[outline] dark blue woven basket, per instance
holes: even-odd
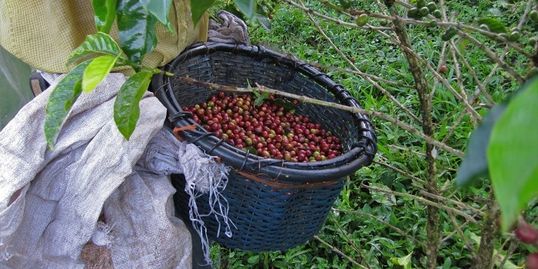
[[[181,132],[183,138],[194,143],[207,153],[219,157],[224,163],[232,168],[224,194],[230,205],[229,217],[237,227],[233,232],[233,237],[229,238],[222,234],[217,238],[218,225],[213,217],[204,218],[209,237],[228,247],[254,251],[285,250],[308,241],[322,226],[332,205],[343,187],[344,177],[353,173],[361,167],[370,164],[376,152],[376,138],[371,124],[366,116],[314,105],[301,104],[296,107],[296,113],[307,115],[315,122],[339,136],[345,153],[333,159],[319,162],[299,163],[264,158],[245,152],[230,145],[198,126],[196,130]],[[199,85],[186,83],[180,78],[189,77],[201,81],[241,87],[256,83],[280,90],[355,107],[360,107],[357,101],[342,87],[314,67],[283,55],[258,46],[236,45],[217,43],[204,43],[190,47],[166,67],[166,71],[174,73],[174,77],[156,76],[151,84],[155,94],[168,109],[170,124],[174,127],[182,127],[196,123],[181,108],[206,101],[214,92]],[[179,212],[188,212],[188,197],[184,191],[184,181],[180,175],[172,179],[178,192],[174,197],[176,207],[180,208]],[[200,214],[208,213],[208,196],[196,198]]]

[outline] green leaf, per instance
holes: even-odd
[[[390,207],[394,206],[398,203],[397,202],[395,195],[389,193],[390,189],[390,188],[384,185],[375,183],[370,183],[371,185],[372,186],[378,189],[387,191],[387,192],[375,190],[371,190],[370,193],[372,197],[373,200],[380,204],[385,205]]]
[[[157,42],[157,38],[155,28],[157,21],[157,19],[153,16],[149,16],[147,21],[148,25],[148,29],[152,29],[147,32],[146,39],[146,44],[144,54],[147,54],[151,52],[156,46]]]
[[[256,13],[256,0],[234,0],[235,4],[239,11],[240,11],[248,18],[253,18]]]
[[[505,111],[494,127],[490,139],[487,155],[490,174],[495,195],[501,210],[501,223],[505,232],[515,222],[521,210],[525,208],[528,202],[538,195],[538,105],[538,80],[536,78],[524,85],[522,91],[510,101]]]
[[[499,104],[491,109],[487,116],[483,120],[481,124],[472,134],[469,140],[465,156],[462,163],[458,169],[456,181],[459,186],[465,186],[474,182],[482,176],[486,176],[488,172],[487,156],[486,155],[490,137],[493,127],[506,108],[506,104]]]
[[[95,15],[94,17],[97,30],[105,33],[109,33],[115,18],[116,12],[117,0],[92,0],[92,4],[94,11]]]
[[[84,71],[82,83],[82,89],[84,93],[90,92],[109,74],[118,59],[119,58],[111,55],[104,55],[93,59]]]
[[[148,70],[143,70],[131,76],[122,86],[116,98],[114,105],[114,119],[120,133],[128,140],[134,131],[138,120],[140,111],[139,104],[144,94],[148,88],[153,74],[153,72]]]
[[[351,8],[352,5],[350,1],[348,0],[339,0],[339,2],[340,6],[344,9],[348,9]]]
[[[119,36],[121,47],[129,59],[131,61],[139,65],[145,54],[153,50],[157,41],[155,33],[155,26],[157,19],[153,16],[149,14],[146,1],[132,0],[119,0],[117,12],[117,21],[119,32]]]
[[[401,266],[405,269],[411,269],[412,267],[411,258],[413,253],[411,251],[411,253],[405,256],[400,258],[396,258],[394,257],[390,259],[393,264]]]
[[[86,61],[78,65],[70,72],[55,86],[50,95],[48,101],[45,111],[45,116],[44,131],[47,143],[50,149],[52,149],[63,124],[71,108],[81,93],[82,88],[81,84],[83,73],[87,66],[89,65],[90,61]]]
[[[259,255],[252,255],[254,256],[250,256],[247,260],[248,264],[254,265],[255,264],[259,263],[259,259],[260,259]]]
[[[482,18],[477,21],[481,24],[483,24],[487,25],[490,31],[498,33],[505,33],[508,31],[507,30],[503,23],[499,20],[495,18],[491,17],[484,17],[486,18]]]
[[[197,24],[204,13],[208,8],[212,6],[215,1],[216,0],[191,0],[191,5],[192,19],[195,25],[196,24]]]
[[[287,112],[291,111],[295,109],[296,105],[292,104],[294,103],[289,100],[284,98],[276,98],[274,101],[275,104],[284,108],[284,111]]]
[[[160,22],[167,27],[169,31],[173,30],[170,22],[168,17],[172,3],[172,0],[149,0],[149,2],[147,6],[149,12]]]
[[[67,63],[69,65],[78,62],[83,61],[96,56],[105,55],[109,55],[116,56],[121,55],[119,59],[125,59],[122,54],[121,50],[119,46],[110,35],[102,32],[97,33],[92,35],[88,35],[83,43],[72,52]]]
[[[265,16],[261,15],[257,14],[259,15],[256,15],[256,19],[261,26],[266,30],[268,31],[271,30],[271,22],[269,18]]]
[[[446,30],[446,31],[441,37],[443,41],[448,41],[457,34],[457,30],[455,28],[451,27]]]
[[[259,106],[263,104],[270,96],[270,94],[266,92],[253,91],[253,92],[255,96],[254,104],[255,106]]]

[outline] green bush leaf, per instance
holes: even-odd
[[[411,253],[403,257],[398,258],[394,257],[390,260],[393,264],[401,266],[405,269],[411,269],[412,267],[412,260],[411,260],[413,252],[411,252]]]
[[[144,54],[150,53],[156,46],[157,42],[157,38],[155,28],[156,22],[157,24],[157,19],[153,16],[148,16],[148,21],[147,19],[148,27],[148,31],[146,34],[146,42]]]
[[[505,33],[508,31],[507,30],[503,23],[499,20],[495,18],[491,17],[484,17],[486,18],[482,18],[477,21],[481,24],[483,24],[487,25],[490,31],[498,33]]]
[[[268,31],[271,30],[271,22],[269,18],[263,15],[256,14],[256,19],[261,26],[266,30]]]
[[[118,94],[114,104],[114,119],[120,133],[128,140],[132,134],[136,126],[140,112],[139,103],[149,86],[153,72],[147,70],[143,70],[130,77],[122,86]]]
[[[87,66],[89,65],[90,61],[86,61],[78,65],[70,72],[55,86],[50,95],[48,101],[45,111],[45,116],[44,131],[47,143],[50,149],[52,149],[63,124],[71,108],[81,93],[82,88],[81,84],[83,73]]]
[[[120,55],[120,59],[125,59],[122,54],[121,50],[119,46],[110,35],[102,32],[97,33],[92,35],[88,35],[83,43],[72,52],[67,63],[69,65],[77,62],[84,61],[96,56],[105,55],[111,55],[116,56]]]
[[[95,15],[94,17],[97,30],[105,33],[109,33],[115,18],[116,12],[117,0],[92,0],[92,4],[94,11]]]
[[[155,25],[157,20],[154,16],[150,15],[146,5],[146,1],[132,0],[119,0],[117,12],[117,21],[119,32],[119,36],[121,47],[129,59],[136,64],[140,64],[145,54],[152,51],[155,46],[157,41],[155,33]]]
[[[510,101],[505,111],[493,128],[487,153],[489,170],[496,198],[500,206],[502,226],[505,231],[516,221],[521,210],[525,208],[528,202],[538,194],[538,105],[538,79],[534,79],[524,85],[522,91]]]
[[[451,27],[449,28],[448,28],[442,36],[443,37],[441,37],[443,41],[448,41],[457,34],[457,30],[455,28]]]
[[[250,256],[247,260],[248,264],[252,265],[257,264],[259,263],[260,257],[259,255],[252,255],[254,256]]]
[[[352,5],[350,1],[348,0],[339,0],[339,2],[340,6],[344,9],[348,9],[351,8]]]
[[[465,156],[462,163],[458,169],[456,181],[459,186],[465,186],[474,182],[482,176],[487,175],[488,171],[487,157],[486,155],[490,137],[493,128],[497,120],[502,114],[506,108],[506,104],[499,104],[491,109],[487,116],[483,120],[481,124],[472,134],[469,140]]]
[[[191,0],[191,5],[192,19],[195,25],[196,24],[197,24],[204,13],[215,1],[216,0]]]
[[[83,76],[82,84],[82,88],[83,92],[90,92],[109,74],[118,59],[119,58],[111,55],[104,55],[95,58],[92,60],[85,70]]]
[[[172,5],[172,0],[149,0],[148,6],[147,7],[149,12],[160,22],[167,27],[169,31],[173,30],[168,17],[170,11],[171,3]]]
[[[256,0],[236,0],[234,1],[237,8],[248,18],[253,18],[256,13]]]

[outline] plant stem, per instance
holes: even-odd
[[[360,264],[352,258],[345,254],[340,250],[334,246],[325,241],[318,236],[317,235],[313,237],[324,245],[328,247],[334,252],[338,254],[340,256],[346,259],[352,263],[354,265],[361,268],[368,269],[368,268],[361,264]]]
[[[459,157],[463,157],[464,153],[434,139],[430,136],[424,134],[414,127],[410,125],[398,120],[387,114],[380,112],[362,109],[363,108],[352,107],[336,103],[321,100],[276,90],[268,88],[264,86],[259,86],[255,88],[243,88],[199,81],[188,77],[178,77],[178,79],[185,83],[210,90],[227,92],[246,93],[263,92],[298,100],[302,102],[329,107],[355,113],[362,113],[369,116],[379,118],[387,121],[407,131],[412,134],[420,137],[430,144],[446,151]]]
[[[490,195],[489,200],[487,206],[488,212],[484,219],[482,226],[482,230],[483,232],[481,236],[480,245],[474,259],[475,269],[489,269],[493,267],[493,256],[495,245],[495,238],[499,230],[498,220],[500,212],[497,206],[494,198],[493,191],[490,191]]]
[[[392,6],[388,6],[389,10],[394,17],[393,23],[394,27],[394,31],[398,37],[402,50],[409,64],[409,69],[413,76],[420,103],[422,122],[422,126],[424,134],[429,136],[433,136],[433,129],[431,91],[416,54],[412,52],[412,48],[404,25],[398,17],[396,9]],[[437,268],[437,259],[440,237],[440,217],[437,207],[429,205],[427,208],[427,225],[426,225],[428,241],[426,251],[428,258],[428,268],[433,269]],[[435,157],[433,152],[435,148],[430,144],[426,144],[427,178],[426,189],[432,194],[437,195],[438,191],[436,183],[436,170]]]
[[[472,223],[477,223],[476,219],[470,215],[458,209],[453,208],[440,203],[429,200],[425,198],[407,193],[399,192],[391,190],[383,189],[363,184],[361,184],[361,188],[362,187],[380,192],[382,192],[398,196],[404,197],[415,200],[426,205],[426,206],[430,206],[452,212],[455,214],[460,216]]]
[[[408,232],[406,232],[399,228],[382,219],[375,216],[369,213],[361,211],[362,210],[348,210],[335,208],[331,208],[335,211],[346,213],[355,214],[366,216],[378,222],[383,224],[392,229],[399,234],[414,242],[416,244],[420,246],[424,247],[424,243],[418,240],[414,237],[410,236]]]

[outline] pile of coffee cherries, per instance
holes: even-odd
[[[520,220],[518,226],[514,232],[515,236],[523,243],[533,245],[538,245],[538,231],[533,225],[529,224],[523,220]],[[538,253],[532,253],[527,256],[527,260],[526,264],[528,269],[538,269]]]
[[[328,131],[321,128],[320,124],[314,123],[306,116],[295,114],[293,110],[286,110],[283,104],[298,105],[297,101],[290,101],[269,96],[256,105],[253,95],[226,95],[221,91],[204,103],[184,108],[185,111],[192,113],[193,119],[205,129],[213,133],[235,147],[242,149],[266,158],[282,159],[293,162],[309,162],[320,161],[334,158],[342,154],[342,147],[339,139]]]

